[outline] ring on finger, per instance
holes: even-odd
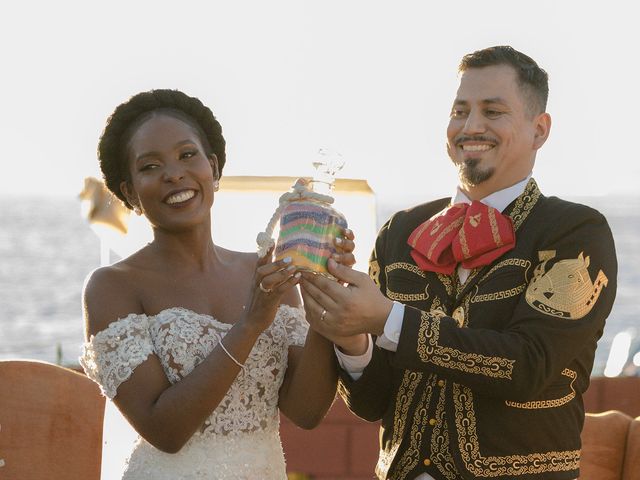
[[[324,308],[320,316],[320,321],[324,321],[325,319],[326,313],[327,315],[327,310],[325,309]]]
[[[259,289],[263,292],[267,294],[269,294],[273,291],[272,290],[271,288],[265,288],[262,282],[260,282],[259,285]]]

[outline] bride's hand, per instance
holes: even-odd
[[[354,237],[353,231],[349,229],[341,229],[342,236],[334,238],[334,244],[337,249],[337,253],[333,254],[332,257],[335,261],[347,267],[352,267],[356,262],[353,252],[355,248]]]
[[[264,330],[273,320],[284,293],[299,282],[301,275],[297,270],[296,266],[292,264],[290,257],[274,262],[272,257],[273,246],[263,258],[258,259],[253,281],[253,290],[246,318],[254,325]]]

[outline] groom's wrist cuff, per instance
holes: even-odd
[[[394,300],[393,306],[387,318],[384,328],[383,335],[379,336],[376,341],[376,345],[387,350],[395,352],[397,349],[402,328],[404,316],[404,305]]]
[[[362,373],[371,360],[373,349],[373,343],[370,335],[367,335],[368,346],[366,351],[363,355],[353,356],[347,355],[340,351],[338,347],[334,344],[334,350],[340,367],[348,373],[353,380],[357,380],[361,377]]]

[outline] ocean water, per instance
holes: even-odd
[[[82,285],[86,275],[100,265],[100,242],[80,213],[80,201],[72,197],[0,196],[0,359],[26,358],[66,364],[76,364],[83,337],[81,302]],[[595,375],[602,372],[613,338],[619,331],[636,328],[640,311],[637,300],[640,294],[640,197],[598,197],[575,199],[597,208],[607,216],[615,237],[619,264],[618,289],[617,300],[599,344],[594,369]],[[377,210],[378,226],[396,210],[407,207],[414,202],[398,201],[379,204]]]
[[[74,198],[44,197],[0,197],[0,358],[29,358],[52,362],[75,363],[83,336],[81,304],[81,291],[85,276],[100,263],[100,242],[80,214],[80,201]]]

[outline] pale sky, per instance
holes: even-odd
[[[639,28],[640,9],[635,1],[594,2],[569,0],[457,2],[344,0],[236,1],[41,1],[12,2],[4,6],[0,21],[2,89],[0,120],[4,193],[78,194],[87,175],[99,175],[95,153],[97,141],[106,119],[115,106],[134,93],[154,88],[178,88],[203,100],[218,115],[229,147],[225,175],[307,175],[318,148],[326,145],[341,152],[347,163],[341,176],[366,179],[381,197],[424,196],[425,200],[451,193],[457,179],[445,151],[445,127],[457,84],[456,67],[463,54],[492,45],[509,44],[534,58],[550,75],[549,111],[553,119],[552,135],[539,154],[534,172],[545,194],[572,195],[638,193],[640,154],[631,144],[638,131]]]

